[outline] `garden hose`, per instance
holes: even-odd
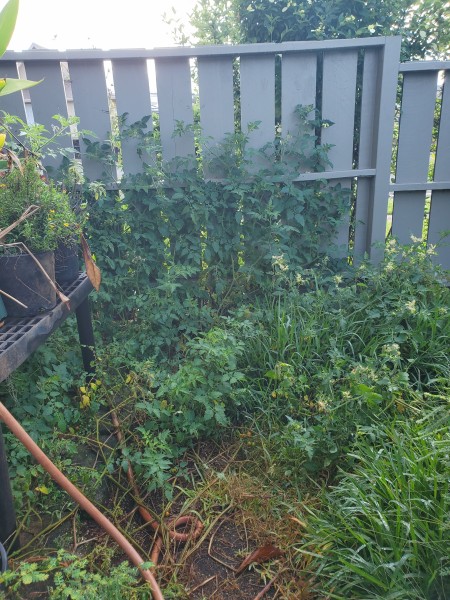
[[[8,558],[6,550],[2,543],[0,541],[0,556],[1,560],[0,573],[4,573],[7,570],[8,566]]]
[[[203,528],[203,524],[197,517],[191,516],[183,516],[171,520],[166,523],[168,536],[173,540],[183,542],[196,539],[201,535]],[[158,563],[160,554],[163,546],[163,541],[160,533],[161,525],[149,512],[143,505],[140,500],[140,491],[137,485],[131,465],[128,462],[127,475],[128,479],[138,505],[138,510],[143,520],[149,524],[155,531],[157,535],[151,554],[151,560],[154,565]],[[120,445],[123,449],[124,442],[118,418],[114,409],[111,413],[111,420],[116,430],[116,434]],[[187,527],[190,526],[191,530],[185,533],[181,533],[175,530],[180,527]]]
[[[152,595],[154,600],[165,600],[152,572],[140,566],[145,562],[126,538],[68,479],[50,460],[2,403],[0,401],[0,420],[4,422],[9,429],[60,486],[111,536],[124,551],[131,561],[139,570],[143,578],[149,583]],[[3,567],[3,555],[2,557],[2,569]]]

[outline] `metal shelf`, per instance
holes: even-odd
[[[3,325],[0,329],[0,382],[4,380],[26,360],[71,314],[75,314],[77,309],[93,290],[92,285],[85,273],[80,273],[78,279],[62,288],[63,293],[70,298],[70,309],[59,301],[54,309],[36,316],[16,318],[6,318]]]

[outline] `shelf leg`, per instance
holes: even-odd
[[[9,551],[19,549],[19,541],[17,537],[12,548],[7,541],[12,537],[16,529],[16,517],[11,488],[9,476],[4,443],[1,423],[0,426],[0,541]]]
[[[85,298],[79,305],[76,311],[77,324],[84,369],[88,374],[89,378],[95,376],[95,345],[92,320],[89,302],[89,298]]]

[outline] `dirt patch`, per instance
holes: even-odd
[[[181,576],[192,600],[201,600],[205,598],[217,600],[253,600],[262,590],[265,586],[260,574],[250,568],[237,576],[236,569],[243,559],[252,549],[244,531],[229,517],[218,524],[208,537],[186,563]],[[265,594],[264,598],[273,598],[274,594],[272,589]]]

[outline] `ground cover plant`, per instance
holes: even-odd
[[[113,520],[147,558],[154,536],[138,517],[126,471],[132,463],[143,502],[161,523],[174,515],[196,514],[205,525],[201,537],[180,547],[162,530],[167,547],[157,571],[166,598],[255,598],[259,594],[281,598],[445,598],[449,596],[449,359],[450,315],[446,275],[434,265],[433,249],[419,240],[404,248],[389,238],[383,262],[377,265],[344,262],[338,248],[324,244],[336,231],[349,197],[321,181],[311,189],[284,184],[293,159],[310,160],[318,171],[326,164],[326,148],[318,146],[314,157],[307,152],[312,138],[297,141],[286,164],[277,145],[262,151],[279,157],[276,176],[267,182],[267,169],[242,178],[246,162],[245,138],[228,139],[228,179],[221,183],[202,180],[203,158],[180,166],[167,188],[168,173],[153,167],[130,182],[121,192],[108,193],[102,185],[88,186],[83,195],[91,245],[103,272],[105,285],[95,297],[97,352],[95,379],[84,381],[73,326],[69,323],[1,388],[2,399],[63,470]],[[11,436],[6,435],[23,548],[12,558],[11,569],[0,576],[5,597],[94,598],[144,598],[149,596],[116,548],[78,510]],[[268,562],[252,564],[239,576],[238,564],[254,550],[271,546],[278,550]],[[111,422],[112,410],[117,414],[125,437],[119,445]],[[324,229],[315,228],[308,238],[305,232],[320,215]]]

